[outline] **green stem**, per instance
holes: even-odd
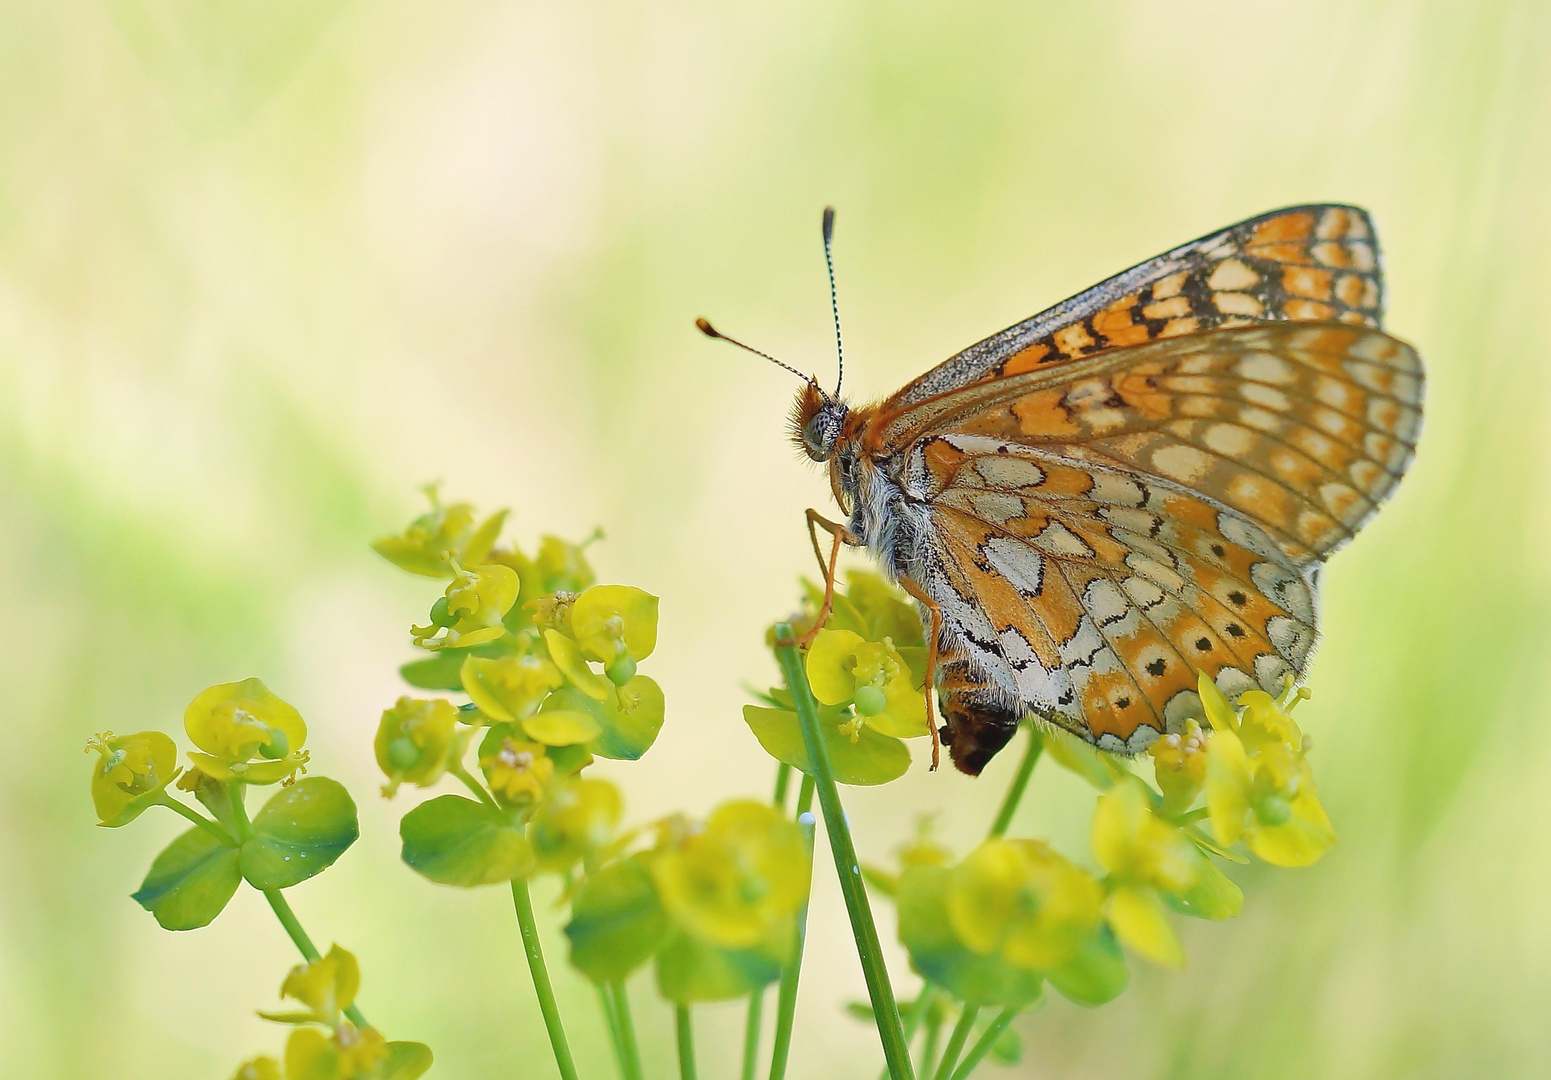
[[[1005,834],[1029,783],[1030,776],[1043,750],[1043,737],[1031,722],[1027,727],[1029,738],[1028,746],[990,830],[990,838],[998,838]]]
[[[965,1080],[990,1050],[1000,1036],[1005,1031],[1017,1014],[1017,1008],[1008,1007],[1003,1010],[982,1033],[970,1051],[962,1060],[952,1074],[950,1080]]]
[[[679,1003],[676,1007],[676,1031],[681,1080],[696,1080],[697,1076],[690,1006]]]
[[[805,903],[794,921],[793,938],[786,963],[783,967],[778,993],[778,1008],[770,1074],[770,1080],[784,1080],[791,1045],[798,988],[804,951],[808,907]],[[813,779],[804,773],[797,801],[796,816],[804,831],[811,870],[813,847],[813,825],[810,812],[814,791]]]
[[[935,1020],[928,1023],[923,1041],[922,1049],[920,1057],[920,1072],[923,1077],[930,1075],[936,1061],[936,1056],[941,1030],[941,1022]]]
[[[511,882],[514,905],[532,978],[558,1069],[563,1080],[577,1080],[577,1075],[543,956],[526,879],[514,878]]]
[[[741,1080],[754,1080],[756,1070],[762,1022],[762,1010],[764,987],[750,994],[745,1024],[745,1032],[742,1061]]]
[[[234,820],[234,830],[239,843],[245,842],[253,837],[254,831],[246,811],[245,798],[246,785],[242,781],[234,779],[228,782],[228,792]]]
[[[460,780],[485,805],[492,808],[499,808],[485,787],[473,778],[471,774],[460,763],[455,765],[449,765],[447,771]]]
[[[168,807],[187,819],[220,841],[224,846],[233,847],[239,846],[235,838],[216,822],[199,813],[180,801],[168,795],[164,789],[157,804]]]
[[[916,999],[908,1015],[903,1018],[905,1035],[908,1045],[929,1013],[931,1005],[937,991],[936,985],[924,979]],[[889,1075],[886,1065],[879,1075],[879,1080],[888,1080]],[[926,1073],[923,1067],[922,1074]]]
[[[818,713],[789,625],[782,623],[775,627],[776,654],[797,712],[818,796],[884,1052],[893,1080],[914,1080],[912,1064],[853,843],[819,727]]]
[[[642,1071],[629,1003],[627,987],[622,982],[610,984],[615,1014],[618,1019],[626,1069],[626,1080],[642,1080]]]
[[[594,984],[601,1010],[604,1016],[616,1062],[623,1080],[628,1080],[618,1022],[607,988],[601,984]]]
[[[762,1018],[764,986],[750,993],[746,1016],[741,1076],[741,1080],[754,1080],[757,1064]],[[791,766],[783,762],[778,764],[773,797],[773,806],[784,813],[786,796],[792,771]]]
[[[966,1004],[958,1022],[955,1026],[945,1049],[939,1066],[933,1080],[950,1080],[955,1065],[972,1030],[980,1009],[978,1005],[973,1006]]]
[[[773,799],[774,805],[779,809],[784,810],[786,797],[793,768],[788,764],[782,761],[778,766]]]
[[[302,955],[310,963],[318,961],[321,956],[280,890],[264,890],[264,895],[287,933]],[[342,1010],[357,1028],[365,1028],[368,1023],[358,1008],[353,1004]]]

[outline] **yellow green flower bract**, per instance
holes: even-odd
[[[147,731],[120,737],[105,732],[88,740],[87,752],[95,751],[101,756],[91,778],[91,794],[100,824],[107,827],[117,827],[128,823],[160,799],[167,785],[179,775],[176,744],[162,732]]]
[[[218,684],[199,693],[185,710],[184,723],[186,734],[201,752],[188,754],[191,760],[206,774],[224,782],[237,777],[249,784],[270,784],[294,775],[309,760],[302,748],[308,732],[299,711],[270,691],[257,677],[238,682]]]

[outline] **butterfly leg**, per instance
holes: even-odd
[[[930,616],[931,625],[926,636],[927,656],[927,667],[925,683],[923,689],[926,706],[926,717],[932,741],[932,757],[931,770],[935,771],[939,765],[940,741],[938,727],[934,720],[933,693],[939,661],[938,646],[943,622],[940,606],[918,584],[908,577],[901,575],[897,580],[903,590],[927,609]]]
[[[860,543],[844,525],[830,521],[810,508],[806,514],[810,536],[816,558],[825,581],[825,590],[822,603],[812,628],[798,638],[796,643],[806,649],[826,621],[832,609],[835,589],[835,574],[839,551],[845,542],[855,546]],[[832,548],[827,565],[820,549],[817,532],[820,527],[831,533],[833,540]]]

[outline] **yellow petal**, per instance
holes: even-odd
[[[1207,782],[1206,787],[1208,809],[1214,837],[1219,845],[1226,847],[1236,842],[1244,831],[1245,817],[1249,810],[1248,795],[1252,779],[1249,761],[1236,734],[1231,729],[1218,729],[1208,742]]]
[[[1238,724],[1236,712],[1225,696],[1205,671],[1198,671],[1198,694],[1211,727],[1217,731],[1236,731]]]
[[[544,637],[551,659],[568,680],[582,692],[595,700],[604,701],[614,695],[614,686],[607,678],[591,670],[575,641],[553,630],[545,630]]]
[[[1119,939],[1130,948],[1152,962],[1176,969],[1183,968],[1185,959],[1182,946],[1169,923],[1164,908],[1152,890],[1132,887],[1123,887],[1110,896],[1106,906],[1106,918]]]
[[[847,630],[826,629],[819,630],[809,650],[805,664],[810,686],[816,699],[826,705],[839,705],[850,701],[856,691],[856,679],[854,673],[856,649],[865,643],[859,635]]]
[[[549,746],[562,746],[584,744],[602,735],[602,727],[595,718],[584,712],[558,709],[550,711],[543,711],[522,721],[520,725],[523,731],[529,738]]]
[[[658,598],[638,588],[620,585],[596,585],[586,589],[576,600],[571,610],[572,630],[584,650],[601,663],[612,664],[618,655],[618,646],[622,645],[626,654],[637,661],[647,658],[655,649],[658,618]]]

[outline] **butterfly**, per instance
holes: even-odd
[[[958,769],[977,775],[1031,713],[1109,751],[1133,755],[1202,711],[1196,688],[1198,670],[1231,697],[1255,687],[1274,693],[1304,674],[1316,643],[1319,570],[1392,493],[1412,460],[1420,428],[1424,375],[1417,351],[1381,330],[1384,291],[1377,240],[1368,213],[1353,206],[1301,205],[1254,217],[1148,260],[962,351],[877,404],[853,407],[806,376],[792,416],[792,436],[808,458],[828,466],[832,492],[847,520],[831,527],[836,542],[866,548],[920,606],[929,648],[927,687],[936,689],[944,740]],[[834,212],[825,211],[825,250],[828,258]]]

